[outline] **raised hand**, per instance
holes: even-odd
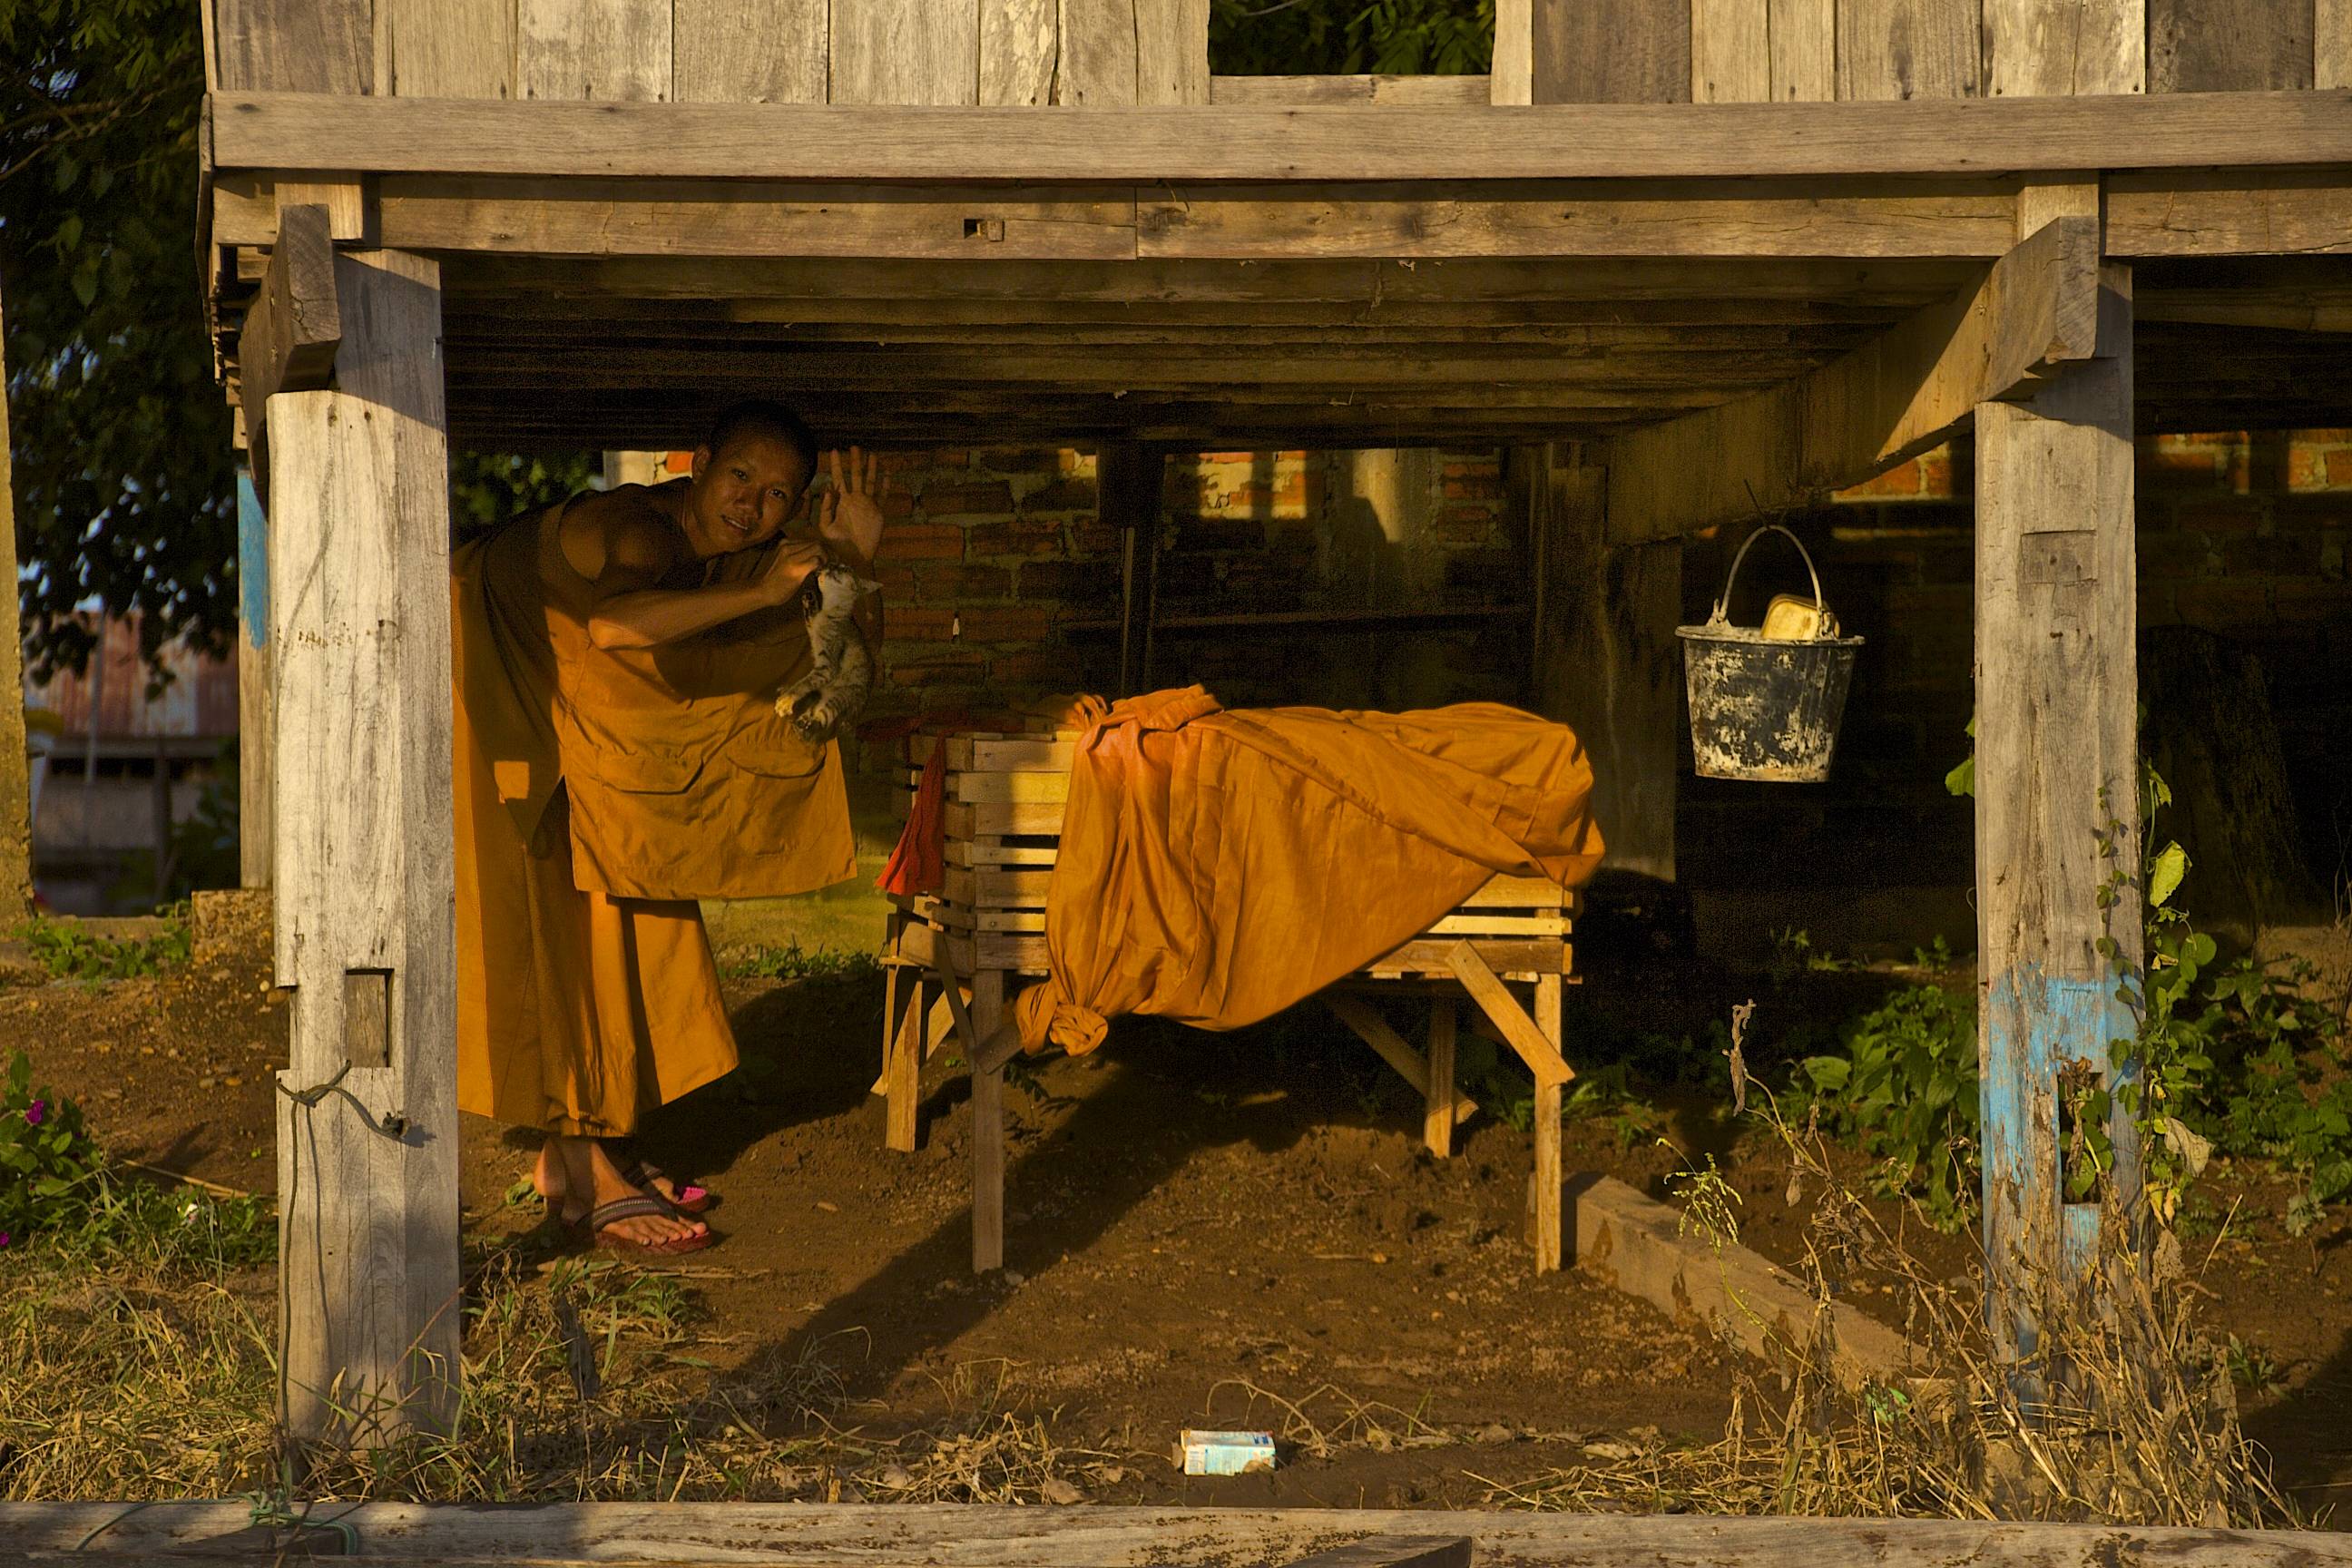
[[[816,517],[817,531],[843,560],[862,574],[870,573],[885,522],[879,502],[887,483],[879,468],[879,457],[854,445],[849,450],[846,468],[839,449],[829,453],[831,487],[819,497]]]

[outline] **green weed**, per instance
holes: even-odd
[[[1822,1126],[1882,1163],[1880,1184],[1887,1193],[1915,1193],[1937,1226],[1955,1231],[1974,1214],[1978,1184],[1976,1152],[1980,1127],[1976,1012],[1970,1001],[1938,987],[1922,985],[1898,993],[1842,1030],[1841,1055],[1809,1057],[1801,1063],[1790,1108],[1792,1117],[1814,1108]]]
[[[37,917],[18,926],[13,933],[26,944],[36,961],[54,978],[77,980],[90,984],[156,975],[188,962],[192,943],[184,906],[174,906],[166,915],[162,931],[145,939],[120,940],[93,933],[76,921]]]
[[[822,947],[808,951],[795,937],[781,948],[764,944],[733,952],[720,966],[721,974],[729,978],[767,978],[788,982],[806,980],[878,980],[880,963],[873,952]]]

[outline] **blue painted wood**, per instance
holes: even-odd
[[[269,612],[267,519],[249,472],[240,471],[237,482],[238,521],[237,552],[240,595],[240,621],[247,644],[256,648],[267,647],[269,638]]]
[[[1998,1272],[2015,1267],[2047,1279],[2075,1279],[2099,1249],[2102,1203],[2068,1204],[2060,1128],[2059,1073],[2065,1064],[2087,1059],[2108,1077],[2114,1040],[2133,1038],[2137,1022],[2112,980],[2072,980],[2048,975],[2033,963],[1992,977],[1986,989],[1981,1086],[1984,1236],[1989,1265]],[[2129,1206],[2137,1204],[2138,1160],[2128,1117],[2112,1119],[2111,1132],[2120,1132],[2118,1171],[2128,1150],[2129,1189],[2109,1188]],[[2024,1291],[2016,1296],[2016,1321],[2008,1326],[2021,1360],[2035,1355],[2039,1333],[2024,1310]]]

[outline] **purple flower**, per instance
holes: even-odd
[[[34,1125],[39,1125],[45,1121],[47,1113],[47,1105],[45,1100],[37,1099],[31,1101],[25,1113],[26,1121]]]
[[[12,1238],[9,1234],[4,1231],[0,1231],[0,1250],[7,1247],[11,1243]]]

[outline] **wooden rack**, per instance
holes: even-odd
[[[883,951],[886,991],[880,1079],[887,1147],[908,1152],[917,1147],[920,1070],[949,1034],[960,1035],[974,1082],[974,1270],[1003,1266],[1003,1064],[982,1050],[1003,1019],[1009,981],[1046,975],[1045,907],[1067,795],[1075,733],[1042,728],[1034,731],[912,735],[902,745],[901,816],[935,747],[946,748],[945,885],[940,895],[894,896]],[[1543,879],[1495,877],[1427,931],[1326,991],[1321,1001],[1423,1097],[1423,1141],[1434,1157],[1451,1157],[1454,1128],[1478,1108],[1455,1087],[1455,1047],[1466,994],[1468,1026],[1518,1055],[1537,1081],[1527,1228],[1538,1272],[1561,1267],[1559,1121],[1563,1087],[1573,1074],[1560,1055],[1562,986],[1571,980],[1575,895]],[[1426,1050],[1407,1040],[1372,997],[1427,994]]]

